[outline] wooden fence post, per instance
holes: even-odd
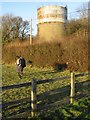
[[[35,79],[32,79],[31,86],[31,116],[34,117],[36,116],[37,103],[37,99],[36,90],[37,85],[36,87],[37,84]]]
[[[75,75],[72,71],[71,76],[71,91],[70,96],[72,99],[75,95]]]

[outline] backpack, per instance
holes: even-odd
[[[20,59],[20,63],[23,68],[26,67],[26,63],[24,58],[22,56]]]

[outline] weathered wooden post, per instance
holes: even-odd
[[[31,116],[34,117],[36,116],[37,103],[37,99],[36,90],[37,84],[35,79],[32,79],[31,86],[31,106],[32,110],[31,111]]]
[[[72,104],[74,99],[73,98],[75,95],[75,75],[72,71],[71,76],[71,91],[70,95],[71,99],[70,98],[71,102]]]

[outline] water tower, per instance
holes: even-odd
[[[37,9],[37,28],[38,34],[37,34],[39,39],[42,43],[44,41],[48,42],[59,41],[63,38],[65,31],[65,26],[67,19],[67,7],[64,7],[55,5],[53,6],[54,5],[50,5],[48,6],[44,6]]]

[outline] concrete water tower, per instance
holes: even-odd
[[[37,31],[38,34],[37,34],[40,41],[41,42],[45,41],[48,42],[58,41],[59,39],[59,41],[63,38],[65,31],[65,24],[67,20],[67,7],[64,7],[55,5],[53,6],[54,5],[50,5],[48,6],[44,6],[37,9],[37,29],[38,33]]]

